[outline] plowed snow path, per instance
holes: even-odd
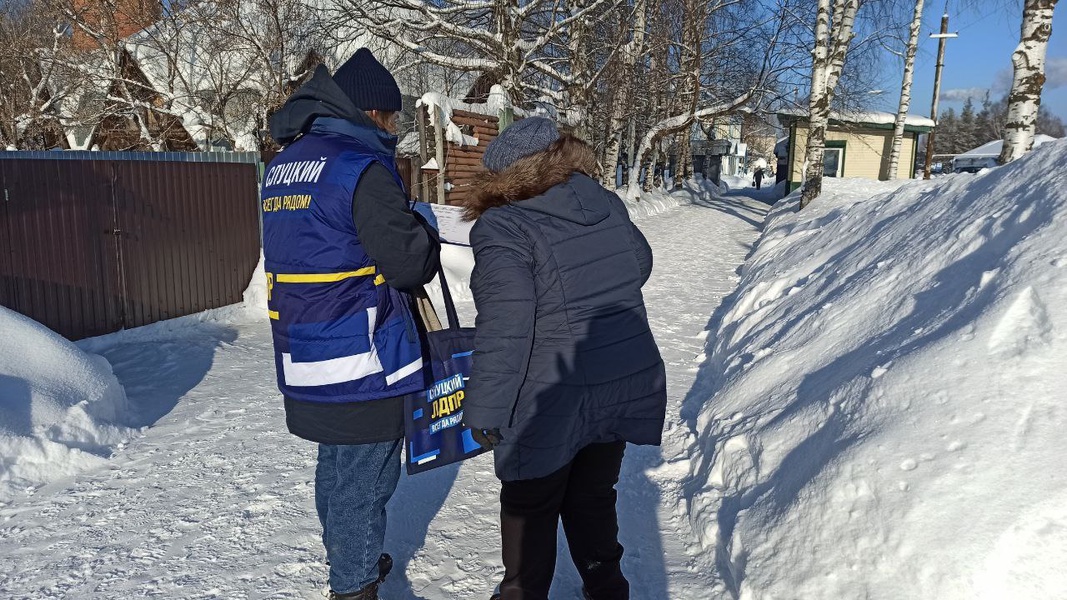
[[[0,507],[0,598],[321,598],[326,574],[313,503],[314,445],[287,434],[274,378],[270,336],[266,322],[227,324],[200,324],[148,340],[120,342],[104,351],[133,401],[154,425],[112,457],[105,468],[50,485]],[[704,600],[718,594],[710,558],[695,551],[681,486],[689,467],[682,460],[688,431],[678,412],[695,376],[710,315],[736,282],[735,272],[748,252],[767,207],[742,196],[681,207],[638,222],[654,249],[655,271],[644,291],[650,319],[667,365],[670,403],[663,448],[628,447],[620,489],[621,539],[627,550],[624,563],[636,600]],[[488,455],[402,481],[391,505],[387,547],[397,565],[381,592],[387,600],[487,598],[501,572],[499,558],[497,484]],[[569,562],[562,536],[553,600],[580,598],[580,581]],[[469,316],[473,309],[468,302],[460,308]]]

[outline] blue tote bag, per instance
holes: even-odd
[[[470,374],[476,329],[460,327],[456,310],[443,269],[438,270],[449,328],[427,333],[432,375],[430,385],[424,394],[409,394],[405,400],[406,465],[408,475],[418,473],[470,458],[486,451],[471,436],[470,429],[462,424],[466,382]]]

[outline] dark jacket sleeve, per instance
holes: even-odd
[[[618,196],[611,194],[612,201],[614,210],[619,214],[629,223],[631,235],[631,243],[637,258],[642,287],[647,282],[651,274],[653,266],[653,257],[651,248],[642,232],[630,219],[626,206]]]
[[[647,282],[651,274],[653,265],[653,257],[651,248],[639,228],[631,223],[634,249],[637,256],[642,285]]]
[[[408,205],[408,200],[390,172],[382,164],[374,163],[366,169],[357,185],[353,200],[353,220],[361,243],[368,256],[373,260],[388,285],[396,289],[409,290],[430,282],[437,272],[439,263],[439,246],[424,226],[417,221]]]
[[[486,214],[475,224],[470,237],[475,257],[475,265],[471,278],[471,288],[477,309],[475,349],[472,374],[464,406],[464,423],[475,428],[498,428],[507,426],[525,378],[531,354],[536,308],[534,274],[528,246],[521,231],[513,225]]]

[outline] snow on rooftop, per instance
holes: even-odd
[[[994,140],[969,151],[957,155],[957,157],[969,157],[973,158],[986,157],[999,157],[1003,146],[1003,140]],[[1034,136],[1034,149],[1048,142],[1054,141],[1057,139],[1050,136],[1042,134],[1038,134]]]
[[[449,142],[463,146],[477,146],[479,142],[478,138],[464,134],[459,127],[452,120],[455,110],[461,110],[481,114],[492,115],[487,104],[471,104],[456,100],[436,92],[430,92],[423,95],[416,103],[417,107],[426,106],[434,114],[440,115],[444,129],[444,137]]]
[[[866,123],[884,125],[891,125],[895,123],[896,114],[882,111],[831,111],[830,119],[850,123]],[[919,127],[935,127],[935,122],[931,119],[926,117],[908,114],[904,124]],[[777,111],[781,115],[807,118],[809,113],[806,109],[788,108]]]
[[[398,156],[414,156],[419,154],[420,146],[420,137],[418,131],[411,131],[398,141],[396,152]]]
[[[1067,235],[1067,172],[1067,141],[1052,142],[999,169],[924,182],[824,179],[824,195],[797,213],[798,192],[777,203],[734,292],[713,316],[707,354],[689,401],[697,434],[690,467],[690,515],[705,551],[715,553],[736,596],[753,600],[775,598],[937,598],[942,600],[1067,597],[1067,490],[1062,433],[1067,426],[1067,371],[1067,254],[1062,241]]]

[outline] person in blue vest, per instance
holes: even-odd
[[[322,65],[271,119],[271,134],[285,148],[266,168],[262,186],[263,242],[278,386],[283,395],[288,430],[299,437],[319,444],[314,494],[329,568],[330,599],[377,600],[378,588],[391,567],[391,559],[383,552],[387,504],[397,485],[401,466],[404,396],[425,390],[423,330],[415,315],[412,292],[432,280],[439,265],[439,246],[433,235],[411,213],[395,163],[397,114],[401,109],[401,93],[394,78],[367,49],[360,49],[332,75]]]

